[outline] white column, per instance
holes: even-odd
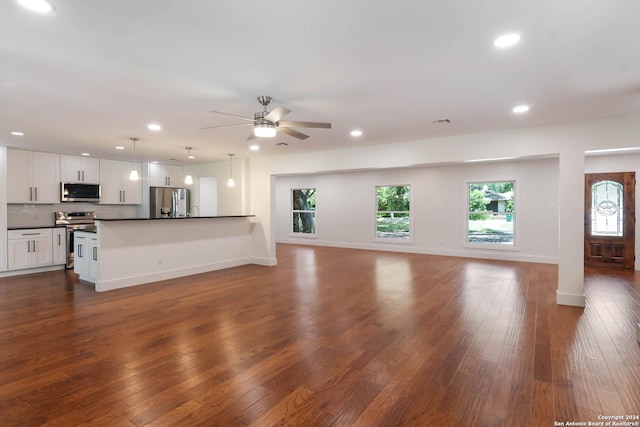
[[[584,182],[585,160],[582,148],[569,147],[563,148],[560,153],[559,164],[559,262],[557,300],[557,304],[583,307],[585,306],[584,285]],[[565,145],[571,145],[570,141]]]

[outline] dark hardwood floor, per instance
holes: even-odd
[[[54,272],[0,279],[0,426],[60,425],[125,426],[155,425],[160,426],[273,426],[553,426],[555,421],[598,421],[598,415],[640,415],[640,345],[636,339],[640,297],[640,275],[632,271],[587,269],[586,276],[587,309],[555,305],[557,266],[290,245],[279,245],[277,267],[246,266],[98,294],[71,272]]]

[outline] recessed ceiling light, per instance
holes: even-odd
[[[126,148],[123,146],[116,146],[115,149],[119,150],[123,150]]]
[[[513,113],[520,114],[528,112],[530,110],[530,106],[528,105],[519,105],[515,107],[512,110]]]
[[[498,48],[507,48],[519,43],[520,39],[520,35],[516,33],[508,33],[510,34],[505,34],[499,37],[494,40],[494,46]]]
[[[82,156],[90,156],[90,153],[82,152],[84,153],[81,153]]]
[[[53,5],[49,1],[43,0],[16,0],[20,5],[32,11],[43,14],[51,14],[55,13],[55,9]]]
[[[259,146],[254,144],[255,145],[251,145],[250,148],[249,146],[250,150],[255,151],[259,150],[260,147]]]
[[[351,136],[358,137],[362,135],[364,133],[360,130],[352,130],[350,133]]]
[[[153,123],[147,125],[147,128],[152,131],[159,131],[162,129],[161,125]]]
[[[24,136],[24,133],[22,132],[17,131],[13,131],[12,130],[11,135],[18,136]]]

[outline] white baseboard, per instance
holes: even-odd
[[[558,264],[558,257],[534,255],[526,255],[518,252],[510,251],[489,251],[478,249],[468,249],[458,250],[434,248],[427,248],[404,244],[380,243],[372,243],[368,244],[325,241],[293,238],[279,238],[275,241],[279,243],[305,245],[333,247],[352,249],[372,250],[411,253],[469,258],[486,259],[523,262],[553,264]]]
[[[571,294],[563,293],[557,290],[557,296],[556,301],[558,305],[563,305],[581,307],[585,307],[586,300],[584,294]]]
[[[61,270],[65,269],[65,265],[57,265],[55,266],[50,266],[46,267],[36,268],[17,270],[6,271],[0,272],[0,278],[7,277],[37,273],[41,273],[45,272]]]

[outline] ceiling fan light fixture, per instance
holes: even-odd
[[[271,138],[275,137],[277,132],[275,124],[269,123],[260,123],[255,125],[254,130],[254,135],[257,137]]]

